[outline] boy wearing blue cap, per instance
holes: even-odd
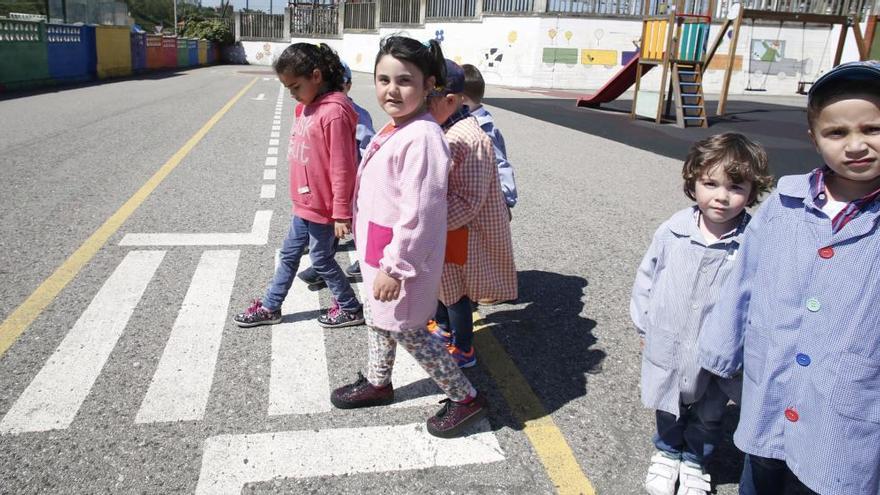
[[[807,117],[810,137],[825,164],[807,174],[783,177],[774,192],[748,225],[737,262],[699,339],[702,367],[717,375],[730,378],[742,370],[744,378],[740,421],[734,437],[735,444],[746,453],[739,494],[783,494],[790,475],[811,490],[820,494],[873,495],[880,493],[880,304],[880,130],[880,62],[843,63],[814,82],[808,97]]]

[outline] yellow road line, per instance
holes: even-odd
[[[494,336],[490,327],[484,324],[476,324],[481,318],[478,312],[474,312],[475,327],[474,344],[480,351],[480,358],[485,364],[517,420],[523,424],[523,430],[560,495],[595,495],[595,491],[591,483],[581,469],[564,437],[537,397],[525,378],[520,372],[505,350],[503,346]]]
[[[136,192],[109,218],[51,275],[20,305],[0,325],[0,356],[1,358],[17,339],[55,298],[63,289],[96,254],[129,217],[190,152],[207,133],[240,98],[257,82],[258,78],[254,78],[215,114]]]

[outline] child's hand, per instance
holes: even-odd
[[[397,299],[399,296],[401,282],[388,275],[383,271],[379,270],[373,284],[373,294],[374,298],[382,302],[389,302]]]
[[[337,220],[334,222],[335,232],[335,236],[338,238],[342,238],[351,233],[351,219],[346,219],[344,220]]]

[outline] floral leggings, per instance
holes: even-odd
[[[373,386],[384,386],[391,382],[392,372],[396,354],[396,347],[398,343],[406,349],[451,400],[459,402],[476,395],[476,391],[465,375],[461,371],[444,346],[430,336],[426,328],[422,328],[392,332],[369,326],[368,333],[369,358],[368,362],[367,379]]]

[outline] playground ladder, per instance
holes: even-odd
[[[675,107],[677,126],[682,127],[708,127],[702,81],[702,64],[698,62],[672,61],[672,73],[673,99]]]

